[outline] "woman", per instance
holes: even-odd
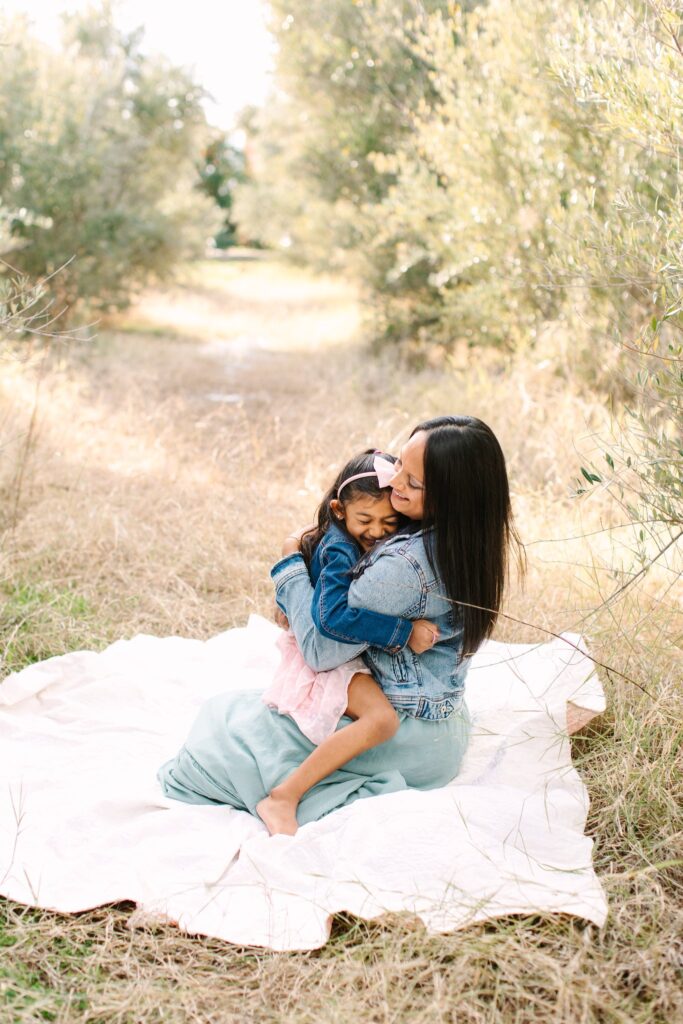
[[[469,719],[464,701],[464,683],[470,657],[494,628],[505,581],[510,540],[516,540],[511,516],[507,475],[502,450],[490,428],[474,417],[441,417],[418,424],[403,448],[392,483],[392,505],[415,524],[412,530],[395,535],[369,553],[359,566],[349,592],[349,604],[410,619],[426,618],[438,626],[438,641],[420,657],[407,650],[391,654],[377,648],[349,645],[327,637],[316,629],[311,612],[312,587],[303,558],[296,552],[282,559],[272,570],[278,604],[286,615],[306,661],[316,670],[331,669],[361,654],[400,716],[400,727],[392,739],[364,753],[311,789],[300,802],[296,818],[302,825],[358,798],[410,788],[431,789],[444,785],[457,775],[469,735]],[[314,749],[289,717],[277,715],[264,706],[257,692],[223,694],[204,704],[180,753],[160,769],[159,778],[166,796],[192,803],[224,803],[256,814],[256,805]]]

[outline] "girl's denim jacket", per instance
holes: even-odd
[[[418,656],[408,649],[390,652],[371,645],[343,643],[322,635],[316,628],[311,609],[314,588],[302,557],[297,554],[286,557],[276,564],[271,573],[275,583],[277,602],[287,616],[305,661],[317,671],[333,668],[360,654],[394,707],[415,718],[444,719],[458,712],[463,702],[465,680],[469,659],[462,659],[462,623],[457,607],[447,598],[444,586],[430,566],[426,546],[430,538],[429,531],[396,534],[376,548],[360,562],[348,592],[349,606],[409,619],[428,618],[439,627],[439,640],[431,649]]]
[[[408,619],[348,605],[348,596],[354,569],[361,554],[360,549],[344,531],[332,523],[318,545],[311,560],[310,577],[315,589],[311,606],[314,624],[323,636],[349,644],[368,644],[382,649],[389,653],[398,653],[407,643],[412,630],[412,622]]]

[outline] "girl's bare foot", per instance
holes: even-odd
[[[294,835],[298,829],[298,823],[296,817],[296,801],[275,795],[275,790],[272,794],[256,804],[256,812],[267,827],[270,835],[282,834],[287,835]]]

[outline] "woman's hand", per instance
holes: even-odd
[[[299,552],[301,539],[303,535],[309,532],[314,528],[314,523],[309,525],[291,533],[285,538],[282,546],[281,555],[283,557]]]
[[[408,645],[415,654],[421,654],[428,650],[437,642],[439,635],[438,627],[433,623],[427,620],[421,619],[414,621],[412,630],[408,641]]]
[[[285,614],[279,606],[275,603],[274,612],[274,618],[276,625],[285,630],[289,630],[289,622]]]
[[[288,535],[285,539],[282,545],[281,553],[282,557],[285,557],[292,554],[298,553],[300,549],[300,541],[295,535]]]

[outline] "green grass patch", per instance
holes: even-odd
[[[56,990],[42,970],[28,968],[22,965],[0,965],[0,990],[5,1010],[12,1016],[6,1019],[14,1021],[33,1020],[55,1021],[63,1018],[60,1013],[61,1009],[67,1006],[70,1010],[83,1013],[90,1005],[84,995],[74,991],[60,992]]]
[[[50,927],[52,915],[48,912],[21,907],[8,901],[0,900],[0,976],[0,1020],[5,1021],[51,1021],[73,1019],[69,1014],[82,1014],[89,1008],[89,1000],[81,990],[84,973],[89,975],[88,958],[92,954],[93,941],[88,938],[81,941],[57,934],[45,935],[45,928]]]
[[[19,670],[27,665],[85,645],[91,636],[96,617],[95,610],[87,598],[72,587],[59,588],[48,584],[18,581],[5,581],[0,586],[0,593],[3,606],[0,642],[2,653],[2,667],[5,673]]]

